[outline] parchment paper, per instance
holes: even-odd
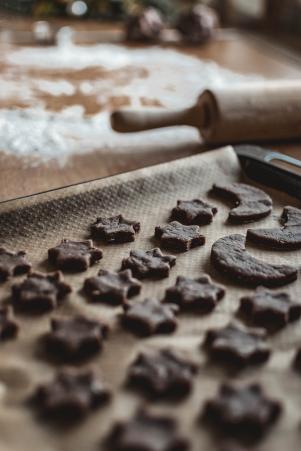
[[[199,451],[218,450],[218,444],[204,426],[197,425],[197,419],[204,401],[215,394],[220,383],[231,377],[208,362],[200,347],[207,328],[223,326],[235,316],[240,296],[252,291],[230,283],[214,272],[209,263],[211,245],[217,238],[234,233],[245,233],[249,226],[231,226],[225,223],[229,207],[206,194],[215,181],[232,182],[241,180],[241,170],[233,148],[228,148],[162,165],[4,204],[0,205],[0,244],[14,250],[23,249],[28,251],[35,269],[51,271],[46,263],[47,249],[59,243],[62,238],[82,239],[88,236],[88,228],[98,215],[123,214],[130,219],[141,220],[141,232],[134,243],[116,246],[102,246],[105,258],[87,272],[79,275],[65,275],[75,290],[66,302],[54,313],[35,318],[18,316],[21,326],[19,339],[0,345],[0,451],[96,451],[115,420],[128,417],[144,402],[142,398],[126,390],[123,386],[128,366],[139,350],[169,346],[189,356],[200,364],[200,371],[195,380],[194,391],[186,401],[177,405],[161,404],[149,405],[151,410],[171,414],[178,418],[182,432],[192,441],[192,450]],[[173,285],[178,274],[197,277],[202,272],[208,272],[214,280],[226,286],[227,294],[213,313],[207,316],[180,315],[178,331],[172,335],[138,339],[120,328],[118,319],[121,309],[88,304],[79,292],[85,278],[98,272],[99,268],[118,270],[122,259],[134,248],[149,249],[157,245],[152,238],[155,226],[167,222],[171,210],[179,199],[191,199],[196,197],[211,201],[219,210],[213,224],[202,228],[207,240],[205,246],[179,255],[169,278],[158,282],[144,282],[142,294],[136,302],[148,295],[162,298],[166,287]],[[93,317],[107,320],[112,328],[102,354],[86,365],[94,368],[97,374],[114,389],[113,401],[109,406],[98,410],[79,426],[63,432],[37,420],[34,413],[23,403],[37,384],[51,380],[56,370],[55,366],[37,355],[37,343],[40,336],[49,329],[50,316],[76,313],[83,312]],[[256,380],[263,384],[267,393],[283,402],[284,412],[279,422],[270,432],[259,448],[265,451],[300,450],[301,393],[301,378],[290,368],[295,351],[301,344],[301,327],[298,321],[270,339],[273,350],[272,358],[261,368],[245,371],[236,378],[237,384]],[[274,199],[274,211],[270,217],[258,222],[256,226],[275,226],[285,205],[301,206],[295,200],[265,188]],[[273,252],[252,248],[251,253],[270,262],[301,264],[301,252]],[[300,280],[285,288],[300,301]],[[11,281],[0,287],[1,300],[7,301]]]

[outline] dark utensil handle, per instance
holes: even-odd
[[[242,146],[237,146],[235,150],[242,165],[243,169],[247,176],[260,183],[284,192],[301,200],[301,175],[291,170],[277,166],[272,162],[275,160],[283,162],[293,167],[300,169],[301,167],[301,161],[283,154],[274,151],[261,148],[257,146],[244,145]]]

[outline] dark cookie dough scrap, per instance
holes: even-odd
[[[4,248],[0,248],[0,282],[6,280],[10,277],[19,275],[24,274],[29,272],[31,268],[31,264],[28,260],[26,252],[22,251],[14,252],[8,250]]]
[[[72,291],[71,286],[64,282],[62,274],[58,272],[51,274],[44,274],[36,272],[28,275],[26,279],[19,284],[12,285],[12,303],[15,309],[22,312],[35,314],[36,313],[43,313],[54,309],[59,305],[60,301]]]
[[[122,325],[137,335],[144,337],[156,334],[168,334],[174,332],[177,327],[177,323],[176,314],[178,313],[179,307],[174,304],[165,304],[155,299],[145,299],[144,301],[131,304],[124,304],[124,313],[121,318]]]
[[[91,233],[93,238],[103,241],[110,244],[120,244],[134,241],[136,235],[140,230],[140,223],[136,221],[131,221],[126,219],[121,215],[110,217],[101,217],[97,218],[96,222],[91,226]]]
[[[48,259],[51,264],[58,269],[66,271],[79,272],[84,271],[97,262],[103,257],[102,251],[98,248],[94,247],[92,240],[79,241],[75,241],[64,239],[59,245],[48,250]]]
[[[224,287],[213,283],[208,275],[204,274],[196,279],[180,276],[177,278],[175,286],[168,288],[165,295],[165,302],[171,302],[178,305],[181,311],[193,311],[202,314],[208,313],[214,310],[220,300],[224,297],[225,293]]]
[[[191,391],[193,384],[193,379],[198,369],[197,365],[193,362],[179,356],[169,349],[164,349],[150,353],[140,353],[130,367],[128,373],[128,385],[132,388],[137,389],[151,399],[160,400],[160,399],[169,400],[181,400],[187,396]]]
[[[280,221],[283,227],[279,228],[253,229],[249,229],[247,232],[247,240],[253,243],[270,249],[281,250],[296,250],[301,249],[301,210],[290,206],[284,208]]]
[[[297,320],[301,317],[301,304],[294,301],[289,293],[285,292],[275,292],[259,286],[254,293],[241,298],[239,312],[245,319],[249,323],[255,326],[262,327],[270,331],[276,331],[284,327],[290,323]]]
[[[128,19],[126,23],[126,40],[130,41],[139,42],[149,42],[158,40],[162,32],[164,27],[164,23],[162,17],[160,13],[156,8],[152,7],[148,7],[139,12],[136,14],[132,14]]]
[[[172,417],[151,414],[143,410],[139,410],[133,418],[127,421],[120,421],[115,424],[105,441],[106,450],[115,451],[183,451],[189,449],[189,444],[187,440],[182,438],[178,430],[178,424]]]
[[[0,309],[0,340],[1,342],[12,339],[16,338],[18,334],[19,330],[19,325],[17,321],[15,319],[12,310],[9,306],[1,306]]]
[[[240,369],[249,366],[259,365],[264,363],[269,359],[271,351],[266,341],[266,334],[264,330],[247,329],[241,326],[239,327],[233,324],[230,324],[223,328],[209,330],[206,335],[204,343],[202,346],[206,351],[211,359],[215,362],[226,367],[236,368]]]
[[[96,379],[92,371],[88,370],[78,372],[69,370],[65,370],[58,373],[50,383],[38,386],[30,401],[43,419],[51,421],[60,425],[72,425],[83,419],[99,407],[107,403],[110,398],[110,392],[104,384]]]
[[[42,337],[42,342],[47,354],[56,360],[65,363],[79,363],[94,356],[102,350],[103,342],[107,336],[108,330],[108,326],[100,321],[90,319],[82,315],[79,315],[72,318],[53,318],[51,321],[51,331],[46,334]]]
[[[230,184],[217,184],[213,185],[212,192],[218,197],[224,198],[229,200],[235,202],[235,207],[229,212],[228,221],[232,223],[236,223],[241,224],[256,221],[265,217],[271,213],[273,204],[271,198],[262,190],[246,184],[240,183],[234,183]]]
[[[142,285],[137,279],[133,278],[131,270],[126,270],[118,272],[112,272],[104,270],[100,270],[97,276],[86,279],[84,283],[84,291],[92,302],[103,302],[112,305],[120,305],[125,303],[129,299],[139,294],[141,290]]]
[[[194,199],[190,201],[186,201],[178,200],[177,205],[172,211],[171,215],[171,219],[179,222],[186,225],[196,225],[200,226],[207,225],[213,222],[213,218],[217,212],[217,208],[199,199]]]
[[[199,226],[195,225],[187,226],[189,225],[184,225],[176,221],[174,221],[164,226],[160,226],[156,227],[155,232],[155,237],[160,240],[160,246],[178,252],[185,252],[191,249],[205,244],[205,238],[200,232]]]
[[[274,265],[261,261],[250,254],[245,247],[245,238],[243,235],[235,234],[218,239],[212,246],[211,255],[211,261],[215,269],[237,282],[240,282],[246,285],[257,286],[261,285],[269,287],[274,287],[288,284],[296,280],[298,276],[298,268],[287,265]]]
[[[207,401],[204,408],[202,416],[206,423],[220,434],[238,439],[242,442],[249,443],[255,442],[262,438],[269,430],[272,425],[277,421],[282,411],[282,407],[280,403],[266,396],[261,386],[257,384],[253,384],[242,387],[237,387],[225,384],[220,387],[219,391],[214,399]]]
[[[130,269],[135,277],[139,279],[150,278],[159,279],[164,278],[169,276],[170,270],[176,263],[176,257],[171,255],[163,255],[159,248],[155,248],[147,251],[141,250],[134,250],[130,252],[130,256],[122,261],[122,269]]]

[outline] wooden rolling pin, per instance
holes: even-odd
[[[207,90],[202,93],[193,107],[175,111],[169,110],[150,110],[146,111],[120,110],[113,113],[111,119],[113,129],[119,132],[127,133],[171,126],[186,125],[196,127],[205,141],[210,144],[248,142],[271,140],[283,140],[301,138],[301,81],[267,81],[246,83],[233,87],[226,87]]]

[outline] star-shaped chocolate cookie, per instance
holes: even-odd
[[[169,349],[164,349],[151,353],[140,353],[130,367],[128,374],[128,385],[139,390],[152,399],[182,399],[188,395],[191,391],[193,383],[193,378],[196,373],[198,368],[195,363],[179,356]]]
[[[59,424],[72,424],[82,419],[94,410],[107,402],[110,398],[110,392],[100,381],[96,380],[93,372],[88,370],[81,372],[77,372],[69,370],[65,370],[58,373],[52,382],[38,387],[32,397],[31,400],[40,415],[44,418]]]
[[[288,292],[277,292],[271,291],[263,287],[259,287],[253,294],[241,298],[239,313],[242,314],[246,321],[256,326],[259,326],[271,331],[280,329],[284,327],[289,323],[295,321],[301,317],[301,304],[294,301]]]
[[[270,355],[270,349],[266,341],[266,334],[264,330],[250,329],[240,327],[230,324],[224,328],[209,330],[207,333],[204,344],[204,347],[211,359],[218,363],[226,366],[243,367],[250,365],[257,365],[262,364],[267,361]]]
[[[225,295],[225,289],[221,286],[213,283],[208,275],[204,274],[202,276],[196,279],[187,278],[183,276],[179,276],[176,281],[176,285],[167,289],[165,296],[165,301],[177,304],[181,310],[195,311],[202,314],[211,312]]]
[[[197,225],[201,226],[210,224],[217,212],[217,208],[199,199],[194,199],[190,201],[183,201],[181,200],[177,201],[177,206],[172,211],[171,215],[171,219],[179,222],[186,225]]]
[[[96,222],[91,226],[91,233],[93,238],[112,244],[131,242],[135,240],[135,236],[140,230],[140,223],[136,221],[131,221],[126,219],[121,215],[110,217],[101,217],[97,218]]]
[[[164,278],[169,276],[170,270],[176,263],[176,257],[171,255],[163,255],[159,247],[151,250],[146,251],[140,250],[134,250],[130,252],[130,256],[122,261],[122,269],[131,269],[134,276],[139,279],[148,278],[155,278],[159,279]]]
[[[84,291],[91,300],[93,302],[102,302],[114,305],[124,304],[126,300],[140,293],[142,285],[137,279],[133,278],[131,270],[126,270],[118,272],[112,272],[104,270],[100,270],[97,276],[86,279],[84,283]]]
[[[78,241],[73,241],[64,239],[59,245],[48,250],[48,259],[50,263],[58,269],[77,272],[78,271],[84,271],[102,258],[103,254],[101,250],[93,246],[92,240]]]
[[[26,279],[19,284],[12,285],[12,303],[15,309],[21,311],[29,313],[41,313],[52,310],[58,306],[60,300],[61,300],[72,291],[70,285],[64,282],[62,274],[58,272],[51,274],[44,274],[36,272],[28,275]]]
[[[6,280],[10,277],[15,276],[29,272],[31,268],[31,265],[28,260],[26,252],[22,251],[16,252],[12,252],[4,248],[0,248],[0,282]]]
[[[189,448],[188,442],[179,435],[177,422],[173,418],[154,415],[140,409],[135,416],[126,422],[119,422],[115,424],[105,442],[106,449],[113,451],[127,451],[131,450],[140,451],[183,451]]]
[[[103,341],[107,335],[108,329],[107,325],[95,320],[89,319],[82,315],[79,315],[72,318],[55,318],[51,320],[51,331],[41,338],[47,354],[59,361],[64,362],[77,363],[87,359],[95,355],[102,349]]]
[[[13,313],[10,307],[6,306],[1,306],[0,309],[0,341],[4,341],[16,338],[17,335],[19,330],[19,325],[14,318]]]
[[[205,404],[203,415],[204,420],[212,427],[219,432],[229,437],[234,437],[244,442],[252,442],[257,440],[267,433],[269,429],[276,421],[280,415],[282,408],[280,403],[267,397],[264,393],[260,385],[254,384],[243,387],[236,387],[226,384],[221,386],[220,390],[216,397]]]
[[[174,221],[164,226],[160,226],[156,227],[155,232],[155,236],[160,242],[160,246],[177,252],[185,252],[195,247],[201,246],[205,244],[205,238],[200,232],[199,226],[195,225],[184,225],[176,221]]]
[[[124,304],[124,313],[121,319],[123,325],[137,335],[142,336],[149,336],[155,334],[166,334],[174,332],[177,326],[176,314],[178,311],[179,307],[173,304],[163,304],[159,301],[155,299],[145,299],[144,301],[131,304]]]

